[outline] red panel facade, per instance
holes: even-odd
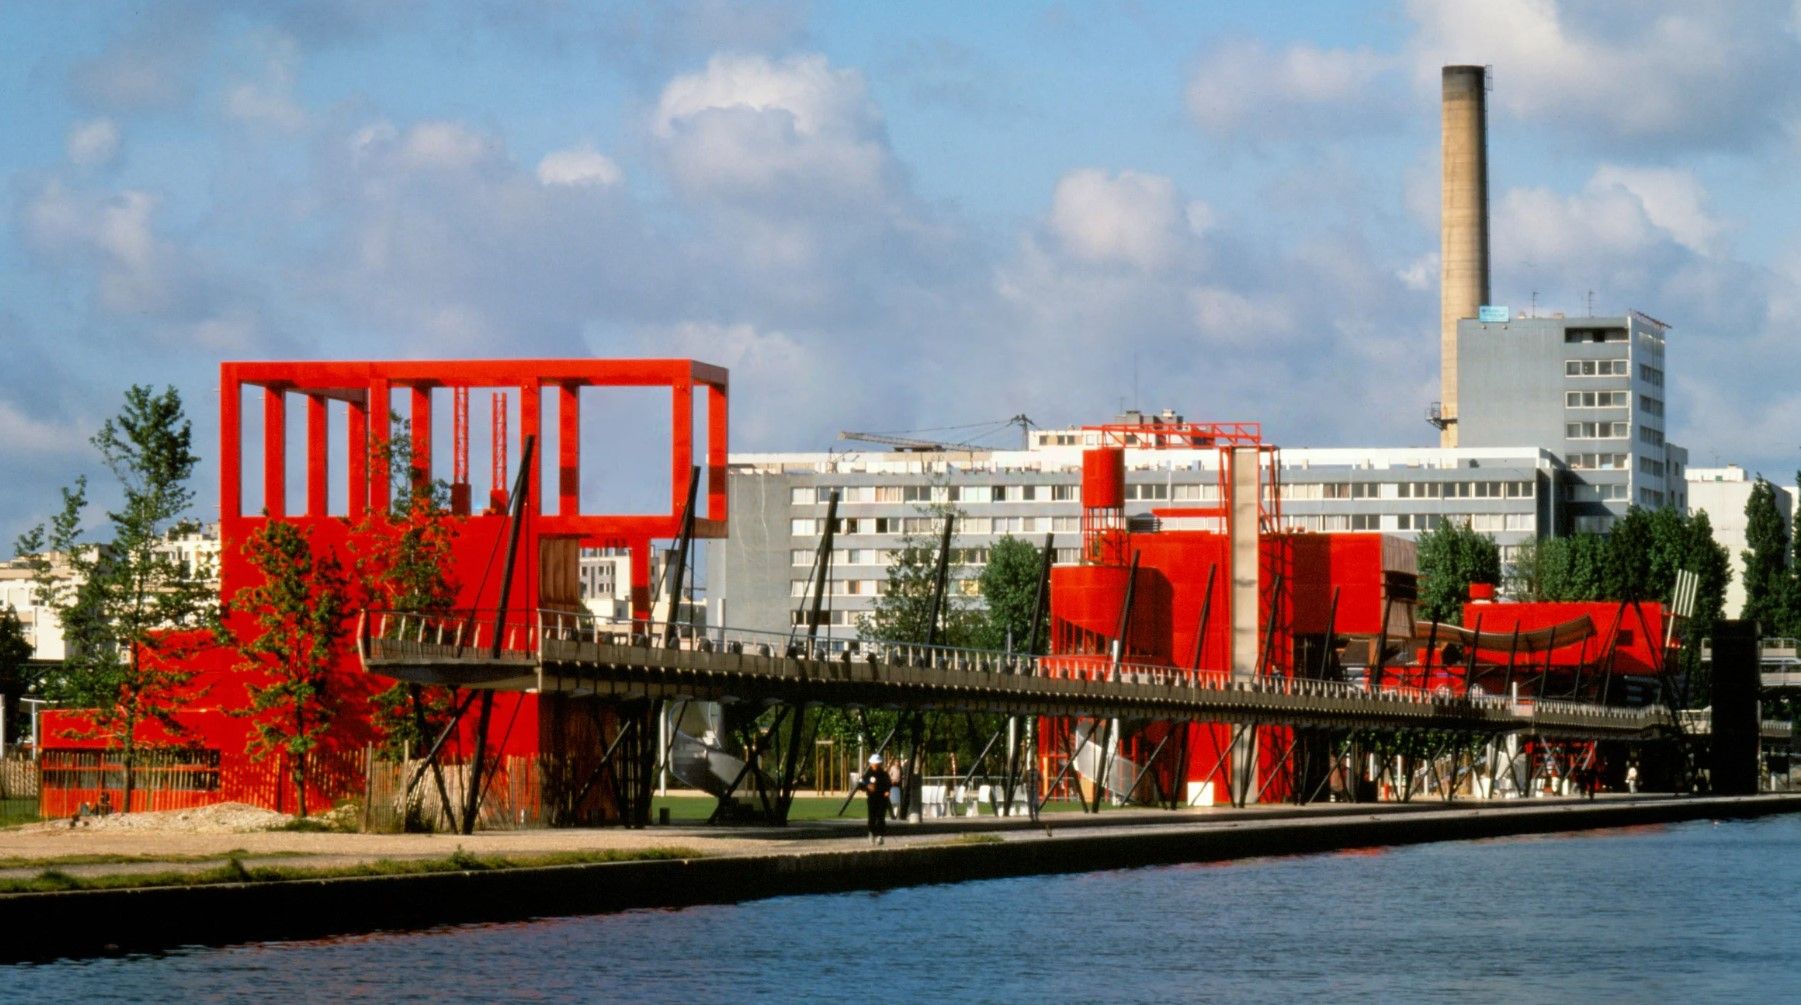
[[[520,396],[522,422],[516,442],[495,447],[521,459],[524,437],[539,435],[542,396],[556,403],[555,500],[546,506],[535,457],[528,474],[508,609],[523,620],[548,596],[567,596],[566,583],[545,590],[539,560],[542,543],[561,539],[587,546],[631,549],[633,616],[649,617],[650,542],[679,534],[692,464],[700,462],[703,489],[695,524],[697,537],[720,537],[726,533],[727,372],[689,360],[490,360],[367,362],[234,362],[221,365],[220,522],[222,599],[228,601],[260,578],[245,557],[244,543],[271,518],[299,524],[309,533],[316,553],[332,553],[347,570],[371,554],[372,537],[398,532],[386,514],[392,483],[370,460],[383,457],[392,414],[409,421],[413,465],[432,472],[435,389],[497,388]],[[669,387],[671,394],[670,505],[664,512],[629,515],[592,514],[580,509],[579,391],[589,387]],[[288,810],[293,794],[275,757],[253,763],[245,752],[253,724],[241,714],[250,704],[246,684],[255,674],[236,651],[213,645],[184,662],[197,673],[179,703],[180,737],[142,733],[146,743],[182,743],[218,760],[209,786],[189,794],[192,801],[240,800]],[[369,699],[393,682],[361,672],[348,631],[328,686],[339,707],[321,748],[309,800],[317,807],[362,791],[361,756],[377,740]],[[529,694],[499,694],[489,719],[489,750],[524,758],[569,751],[592,719]],[[451,577],[461,609],[498,608],[510,520],[504,513],[451,518]],[[304,412],[305,485],[299,513],[287,504],[287,428],[291,411]],[[245,442],[260,444],[263,505],[257,513],[244,513]],[[101,741],[68,739],[81,725],[72,717],[50,715],[45,727],[54,744],[94,749]],[[706,456],[695,458],[694,399],[698,388],[706,399]],[[90,801],[73,767],[60,794],[47,790],[47,800]],[[451,740],[446,759],[455,762],[475,743],[472,724]],[[332,513],[333,485],[343,486],[343,512]],[[242,403],[250,387],[261,405],[246,416]],[[384,606],[381,596],[359,598],[370,607]],[[345,442],[330,443],[335,425]],[[244,613],[231,616],[244,629]]]

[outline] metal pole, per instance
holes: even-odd
[[[534,455],[536,435],[525,435],[521,463],[515,482],[509,508],[509,537],[500,587],[499,608],[496,615],[490,658],[498,660],[502,652],[505,619],[511,591],[512,581],[526,501],[525,497]],[[491,702],[491,694],[486,701]]]
[[[1191,668],[1198,672],[1201,668],[1207,629],[1209,622],[1211,604],[1218,564],[1210,565],[1197,626],[1194,651]]]
[[[674,549],[674,568],[666,577],[669,583],[668,603],[669,609],[666,621],[664,644],[668,646],[674,644],[679,617],[681,594],[687,570],[687,550],[693,536],[696,498],[701,469],[695,465],[691,470],[691,477],[686,499],[680,531]]]
[[[1041,629],[1045,622],[1049,598],[1050,574],[1054,559],[1053,533],[1047,533],[1041,559],[1041,570],[1034,601],[1032,620],[1028,633],[1028,648],[1026,653],[1027,657],[1036,657],[1042,652],[1041,643]]]
[[[806,620],[809,653],[816,638],[826,591],[830,588],[829,577],[833,553],[833,544],[837,519],[836,515],[840,497],[840,490],[834,487],[829,494],[826,521],[816,562],[816,576],[813,588],[811,611]]]

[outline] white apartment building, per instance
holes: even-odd
[[[1083,450],[1100,443],[1099,433],[1078,428],[1034,431],[1023,450],[871,451],[732,455],[728,484],[732,519],[730,539],[708,542],[707,587],[717,621],[737,627],[788,632],[807,591],[831,491],[840,492],[827,619],[835,631],[854,631],[858,617],[872,608],[895,552],[909,536],[932,543],[941,526],[930,507],[949,505],[960,511],[951,557],[963,569],[958,588],[970,595],[993,542],[1010,535],[1039,546],[1050,533],[1058,562],[1076,562],[1081,540],[1080,486]],[[1299,532],[1381,531],[1412,537],[1447,520],[1466,521],[1501,544],[1505,561],[1522,541],[1548,535],[1564,519],[1560,503],[1569,471],[1551,452],[1534,448],[1299,448],[1280,452],[1280,507],[1284,526]],[[1153,508],[1217,503],[1219,453],[1210,449],[1127,449],[1127,518],[1149,527]]]

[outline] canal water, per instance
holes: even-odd
[[[1700,822],[1661,827],[969,883],[399,934],[183,951],[164,955],[0,967],[0,987],[19,1001],[591,1001],[729,1003],[813,1001],[1006,1002],[1356,1001],[1428,1000],[1470,1002],[1794,1001],[1801,985],[1801,815],[1747,822]]]

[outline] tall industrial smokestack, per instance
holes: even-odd
[[[1442,152],[1443,162],[1441,238],[1441,447],[1458,446],[1458,419],[1457,320],[1476,317],[1480,306],[1490,302],[1485,105],[1486,73],[1482,66],[1445,66],[1442,71]]]

